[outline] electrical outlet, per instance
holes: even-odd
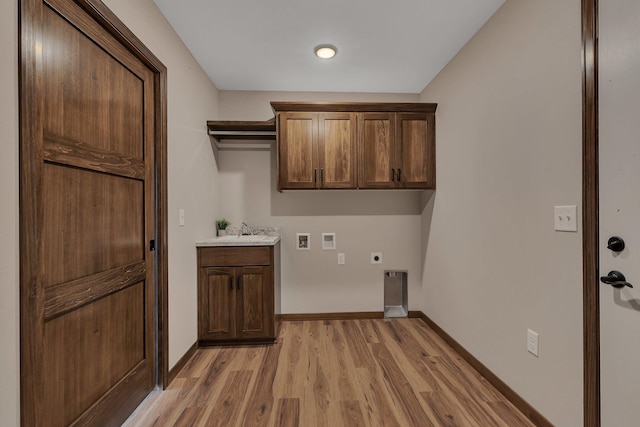
[[[344,265],[346,263],[345,254],[343,253],[338,253],[337,256],[338,264],[340,265]]]
[[[382,253],[380,252],[372,252],[371,255],[371,264],[382,264]]]
[[[527,348],[528,352],[529,352],[537,357],[539,357],[539,334],[529,329],[527,331]]]

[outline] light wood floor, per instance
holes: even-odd
[[[505,427],[534,426],[525,417],[419,319],[395,319],[391,320],[367,320],[283,322],[278,343],[272,346],[203,348],[199,350],[166,391],[152,393],[125,425],[129,427],[146,426],[318,426],[324,427],[355,426],[403,427],[408,426],[495,426]]]

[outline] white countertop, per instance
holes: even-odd
[[[197,241],[196,244],[197,247],[208,247],[231,246],[273,246],[281,240],[279,235],[274,236],[260,235],[242,235],[238,236],[234,235],[227,235],[229,236],[215,237],[207,240]]]

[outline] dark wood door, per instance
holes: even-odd
[[[318,166],[320,170],[319,187],[330,189],[351,189],[357,187],[357,151],[356,128],[356,113],[319,113],[319,127]]]
[[[273,318],[274,314],[273,305],[273,288],[270,267],[237,267],[235,272],[237,284],[236,306],[237,314],[237,338],[245,339],[252,338],[261,338],[273,336]]]
[[[395,139],[396,145],[396,178],[402,188],[435,188],[435,122],[433,114],[421,113],[396,113],[396,135]]]
[[[358,184],[359,188],[392,188],[396,186],[395,145],[395,122],[394,113],[358,113],[358,129],[360,165],[360,169]]]
[[[234,269],[227,267],[211,267],[203,269],[203,274],[200,275],[202,281],[199,296],[201,300],[199,303],[200,308],[199,313],[200,318],[198,323],[200,327],[199,335],[200,339],[221,340],[236,338],[236,322],[235,305],[236,296],[235,289],[238,285],[234,275]]]
[[[317,188],[318,176],[318,113],[304,113],[292,112],[290,113],[281,113],[279,117],[278,142],[279,158],[279,189],[312,189]]]
[[[66,0],[22,1],[23,24],[22,77],[21,207],[22,329],[22,425],[120,425],[156,384],[155,259],[150,243],[155,237],[155,206],[156,90],[153,72],[76,2]]]

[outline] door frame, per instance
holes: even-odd
[[[38,295],[36,284],[37,276],[32,262],[37,259],[37,245],[33,244],[41,208],[38,199],[40,173],[33,160],[37,148],[30,142],[37,138],[38,129],[33,125],[34,113],[42,109],[42,103],[33,89],[41,86],[36,66],[40,52],[32,48],[41,38],[42,15],[38,13],[40,0],[19,0],[20,50],[19,77],[20,145],[19,165],[20,169],[19,191],[20,267],[20,407],[22,425],[36,425],[41,416],[37,397],[41,386],[42,376],[37,363],[43,331],[38,328],[37,311],[31,308],[41,303],[43,295]],[[74,2],[153,72],[154,76],[154,118],[156,158],[155,162],[156,278],[156,364],[156,385],[165,389],[168,384],[168,263],[167,144],[167,69],[157,57],[99,0],[68,0]]]
[[[583,414],[585,427],[599,427],[601,423],[600,378],[600,337],[599,284],[598,280],[599,266],[599,189],[598,108],[598,0],[582,0],[581,8],[582,24],[582,98],[583,112],[582,116],[583,162],[582,170],[583,246],[583,371],[584,402]]]

